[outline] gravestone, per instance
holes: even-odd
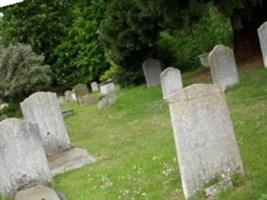
[[[199,59],[202,66],[208,68],[209,66],[208,55],[210,54],[206,53],[204,54],[202,54],[198,56]]]
[[[116,103],[117,99],[117,97],[115,93],[110,93],[110,94],[103,96],[100,98],[97,104],[98,109],[102,109],[106,107],[110,106]]]
[[[163,96],[164,100],[166,98],[173,93],[175,93],[182,89],[183,87],[181,75],[180,69],[179,71],[177,68],[170,67],[166,69],[160,74],[162,91],[163,92]]]
[[[100,93],[103,95],[107,95],[111,93],[114,93],[116,89],[115,86],[114,82],[111,80],[109,80],[105,82],[100,84]]]
[[[267,22],[266,22],[262,24],[258,30],[259,39],[262,52],[264,63],[265,68],[267,68]]]
[[[142,66],[143,70],[147,85],[147,87],[154,87],[160,85],[160,78],[161,68],[161,64],[158,60],[151,58],[149,58],[144,62]]]
[[[98,92],[99,90],[98,83],[96,82],[92,82],[91,84],[91,88],[92,92]]]
[[[76,84],[78,85],[74,86],[73,90],[76,96],[77,100],[80,105],[89,105],[91,103],[91,99],[89,95],[89,91],[87,86],[85,85],[87,84]]]
[[[230,48],[223,45],[217,45],[212,51],[209,55],[209,57],[208,57],[211,70],[212,79],[214,84],[218,84],[218,85],[227,87],[228,86],[232,86],[239,83],[239,77],[236,63],[233,51]]]
[[[74,100],[72,95],[73,93],[74,92],[67,90],[69,91],[65,91],[64,93],[65,99],[67,102],[75,102],[75,100]]]
[[[39,130],[37,126],[28,122],[17,119],[6,119],[0,123],[0,192],[4,198],[13,198],[15,194],[18,190],[30,187],[37,184],[47,185],[51,183],[52,179],[46,156],[44,151],[39,133]]]
[[[61,152],[70,148],[70,142],[68,134],[64,123],[63,118],[57,98],[56,93],[46,92],[37,92],[26,99],[20,104],[21,106],[22,112],[25,119],[33,123],[37,124],[40,130],[40,134],[45,151],[48,156]]]
[[[224,174],[228,174],[232,175],[238,173],[243,173],[243,167],[235,137],[233,127],[226,102],[223,88],[217,85],[201,84],[194,84],[168,97],[167,100],[169,104],[171,119],[174,135],[178,158],[180,172],[182,181],[183,189],[186,199],[193,197],[198,190],[211,180]]]

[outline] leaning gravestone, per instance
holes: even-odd
[[[85,85],[87,84],[76,84],[78,85],[74,86],[73,90],[75,94],[79,104],[82,105],[89,105],[91,102],[91,97],[89,95],[89,91],[87,86]]]
[[[259,39],[262,52],[264,63],[265,68],[267,68],[267,22],[263,23],[265,24],[262,24],[258,30]]]
[[[186,199],[190,198],[207,183],[214,178],[223,174],[228,174],[232,175],[236,173],[243,173],[243,167],[235,137],[233,127],[226,102],[223,88],[217,85],[201,84],[195,84],[183,89],[177,93],[175,93],[167,98],[169,105],[173,129],[177,152],[183,188]]]
[[[4,198],[13,198],[16,192],[19,190],[30,187],[37,184],[47,185],[51,183],[52,179],[46,156],[42,144],[41,139],[39,135],[39,130],[37,126],[28,122],[17,119],[6,119],[0,123],[0,192]]]
[[[99,87],[97,82],[92,82],[91,84],[91,88],[92,92],[98,92],[99,91]]]
[[[160,74],[161,81],[161,85],[163,94],[163,98],[165,99],[170,95],[173,93],[180,91],[183,87],[181,75],[180,69],[179,71],[177,68],[170,67],[166,69]]]
[[[56,154],[70,148],[70,142],[68,134],[64,123],[63,118],[57,98],[56,93],[46,92],[38,92],[25,99],[21,104],[22,112],[26,120],[37,124],[40,130],[40,134],[45,151],[48,156]]]
[[[160,81],[161,65],[159,61],[155,59],[151,58],[149,58],[144,62],[142,66],[146,81],[148,87],[154,87],[160,85]]]
[[[232,49],[223,45],[217,45],[212,51],[209,55],[209,57],[208,57],[211,70],[212,79],[214,84],[218,84],[218,85],[227,87],[228,86],[232,86],[239,83],[239,77],[236,63],[234,54],[232,50]]]

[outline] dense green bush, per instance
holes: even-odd
[[[11,45],[7,47],[1,47],[0,50],[0,97],[8,100],[19,101],[30,94],[40,90],[46,89],[49,85],[51,81],[50,74],[50,67],[47,65],[43,65],[44,56],[37,55],[33,52],[31,47],[28,45],[19,44],[17,45]]]
[[[231,26],[229,20],[219,13],[214,7],[210,6],[210,8],[206,15],[205,15],[195,24],[189,28],[192,30],[170,30],[172,31],[165,30],[160,33],[160,37],[157,43],[161,58],[166,65],[173,65],[178,67],[184,70],[189,70],[195,67],[199,66],[199,61],[197,56],[201,54],[210,52],[216,44],[223,43],[221,44],[232,45],[232,31]]]

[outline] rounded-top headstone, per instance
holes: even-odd
[[[236,63],[234,54],[232,49],[223,45],[217,45],[212,51],[209,55],[208,59],[209,61],[213,83],[218,85],[227,87],[228,86],[232,86],[239,83],[239,77]]]
[[[65,126],[64,121],[60,107],[55,93],[47,92],[38,92],[25,99],[21,104],[21,108],[25,119],[33,123],[37,124],[40,130],[40,134],[45,151],[48,156],[56,154],[61,152],[70,148],[70,140]]]
[[[150,58],[145,61],[144,61],[142,66],[146,81],[148,87],[154,87],[160,85],[160,78],[161,68],[161,64],[158,60],[151,58]]]
[[[47,185],[51,183],[52,179],[51,173],[48,164],[44,149],[42,145],[38,127],[34,124],[24,121],[17,119],[6,119],[0,123],[0,192],[4,198],[13,198],[16,192],[16,191],[38,184]]]
[[[75,93],[77,97],[84,96],[84,95],[88,95],[89,93],[89,92],[88,88],[86,84],[78,84],[74,86],[73,90]]]
[[[262,52],[264,63],[265,68],[267,68],[267,21],[261,25],[258,30],[259,39]]]
[[[177,68],[171,67],[169,67],[163,71],[160,75],[161,81],[161,85],[163,94],[163,98],[165,99],[170,95],[177,92],[183,88],[182,80],[181,76],[181,72]]]

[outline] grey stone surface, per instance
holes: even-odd
[[[17,119],[6,119],[0,123],[0,193],[6,198],[13,198],[16,192],[21,189],[29,187],[35,184],[41,184],[46,185],[51,183],[52,179],[51,173],[48,164],[44,149],[43,148],[39,134],[39,130],[37,126],[28,122]]]
[[[53,176],[60,174],[76,169],[80,168],[84,166],[92,163],[95,162],[95,158],[93,156],[89,155],[87,151],[83,149],[75,148],[69,150],[50,157],[48,157],[49,165]]]
[[[182,89],[183,87],[182,79],[180,70],[176,69],[178,68],[169,67],[166,69],[160,74],[161,84],[163,95],[164,100],[165,98],[173,93],[175,93]]]
[[[70,90],[64,92],[64,94],[66,103],[67,102],[77,102],[76,97],[74,93],[73,91],[68,91]],[[73,93],[74,94],[74,98],[73,95]]]
[[[160,85],[160,78],[161,68],[161,64],[158,60],[151,58],[149,58],[144,62],[142,66],[144,74],[146,81],[148,87],[154,87]]]
[[[26,99],[20,104],[21,106],[22,112],[26,120],[37,124],[40,130],[40,134],[42,141],[43,145],[47,155],[51,155],[56,154],[70,148],[70,141],[64,122],[63,118],[57,98],[56,93],[46,92],[39,92],[32,95]]]
[[[76,84],[78,85],[74,86],[73,90],[76,96],[77,100],[80,105],[87,105],[91,104],[91,100],[92,102],[90,95],[89,96],[89,91],[86,84]]]
[[[199,59],[202,66],[208,68],[209,66],[208,55],[210,54],[206,53],[204,54],[202,54],[198,56]]]
[[[263,59],[264,61],[264,65],[266,69],[267,67],[267,21],[261,25],[258,30],[258,34],[261,48],[262,52]]]
[[[0,118],[0,122],[8,118],[8,116],[6,115],[1,115]]]
[[[208,57],[211,70],[212,80],[213,78],[213,83],[216,84],[227,87],[235,85],[239,83],[239,76],[236,63],[234,54],[232,50],[232,49],[223,45],[217,45],[212,51],[209,55],[209,57]]]
[[[114,82],[111,80],[104,83],[101,83],[100,86],[100,93],[103,95],[107,95],[111,93],[114,93],[116,89],[115,86]]]
[[[109,94],[105,96],[101,97],[97,104],[97,106],[99,109],[103,109],[104,108],[112,105],[116,103],[117,99],[117,97],[115,93],[110,93],[112,94]]]
[[[91,88],[92,92],[98,92],[99,91],[99,87],[97,82],[92,82],[91,84]]]
[[[195,84],[183,89],[169,97],[168,98],[172,124],[177,152],[180,172],[182,181],[183,189],[186,199],[191,197],[209,181],[214,178],[228,173],[232,175],[236,173],[243,173],[243,167],[235,137],[233,127],[224,95],[223,88],[217,85],[201,84]]]
[[[60,199],[57,193],[52,189],[45,186],[40,185],[36,185],[36,186],[20,191],[16,194],[15,200],[60,200]]]

